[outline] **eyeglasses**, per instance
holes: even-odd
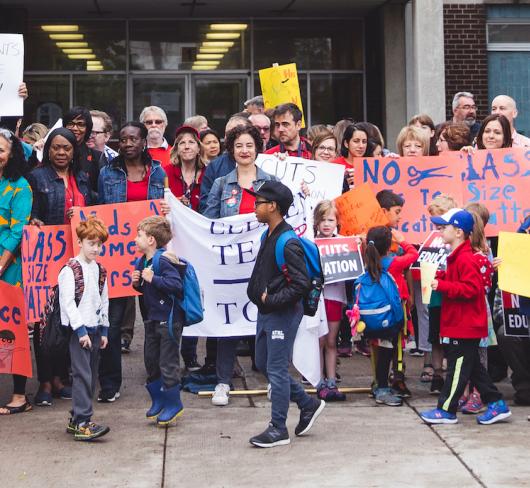
[[[464,105],[459,107],[462,109],[467,110],[476,110],[476,105]]]
[[[261,204],[268,203],[272,203],[271,201],[265,200],[259,200],[261,201],[256,200],[254,203],[254,208],[256,208]]]
[[[94,137],[100,134],[104,134],[106,131],[100,131],[92,130],[91,135],[91,137]]]
[[[328,152],[332,153],[336,152],[336,148],[333,146],[318,146],[318,148],[317,149],[323,152]]]
[[[268,126],[254,126],[261,132],[268,132],[270,131],[270,127]]]
[[[80,129],[86,129],[87,126],[85,121],[71,121],[66,124],[66,128],[70,129],[76,127]]]
[[[160,119],[155,119],[157,120],[144,120],[144,125],[160,125],[164,123],[164,121]]]

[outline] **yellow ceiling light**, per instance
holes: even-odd
[[[75,32],[79,31],[79,26],[77,25],[43,25],[42,24],[41,29],[46,32]]]
[[[202,43],[202,47],[211,47],[226,48],[230,48],[234,46],[234,42],[232,41],[205,41]]]
[[[73,59],[82,60],[86,60],[95,59],[97,55],[93,54],[68,54],[68,58]]]
[[[210,32],[206,34],[206,38],[210,40],[232,40],[239,39],[239,38],[241,34],[237,32],[216,32],[210,33]]]
[[[99,65],[87,65],[86,70],[89,71],[100,71],[104,69],[103,66]]]
[[[102,64],[100,60],[87,60],[87,65],[100,65]]]
[[[78,41],[73,41],[69,42],[67,41],[65,42],[56,42],[57,47],[62,49],[65,48],[87,48],[88,46],[88,42]]]
[[[92,49],[88,48],[68,48],[61,50],[66,54],[91,54],[93,53]]]
[[[222,54],[197,54],[197,59],[206,60],[218,60],[223,58],[225,56]]]
[[[217,65],[193,65],[192,68],[192,70],[213,70],[217,69]]]
[[[248,24],[237,24],[233,23],[235,24],[211,24],[210,26],[210,30],[215,31],[243,31],[247,29],[248,28]]]
[[[61,41],[74,40],[83,40],[84,36],[83,34],[65,33],[63,34],[49,34],[50,39],[55,40]]]
[[[194,63],[194,65],[215,65],[215,66],[219,65],[219,61],[198,60],[197,60]]]
[[[199,52],[202,53],[211,53],[209,54],[216,53],[227,53],[229,50],[229,48],[217,48],[213,47],[213,48],[204,47],[200,47]]]

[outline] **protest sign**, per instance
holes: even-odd
[[[10,285],[5,282],[0,280],[0,296],[5,297],[9,297],[9,300],[3,300],[0,306],[0,373],[9,374],[16,374],[28,377],[32,377],[32,369],[31,356],[27,324],[25,319],[24,294],[22,288]]]
[[[502,258],[502,263],[499,267],[499,288],[504,291],[523,296],[530,297],[530,235],[525,233],[503,232],[499,233],[498,249],[497,253],[498,257]]]
[[[257,308],[247,297],[247,287],[261,243],[261,238],[267,227],[257,221],[254,214],[238,215],[221,219],[211,220],[193,211],[179,202],[167,189],[166,198],[172,210],[168,217],[174,230],[172,239],[167,248],[193,264],[203,293],[204,318],[203,322],[184,328],[183,336],[198,336],[231,337],[256,334]],[[293,362],[296,368],[314,384],[318,383],[320,375],[318,332],[321,322],[325,320],[325,316],[304,317],[297,334],[293,354]],[[288,213],[286,219],[299,235],[311,238],[311,229],[304,199],[299,195],[295,195],[295,200]]]
[[[419,255],[418,259],[411,267],[412,270],[420,270],[420,262],[429,262],[437,264],[439,270],[446,270],[447,258],[451,251],[450,246],[444,243],[441,233],[437,230],[430,233],[422,244],[419,249]]]
[[[278,105],[286,103],[292,103],[296,104],[303,114],[303,109],[297,73],[296,63],[282,65],[274,65],[270,68],[263,69],[259,70],[259,75],[264,104],[266,109],[275,107]],[[305,121],[302,114],[302,128],[305,127]]]
[[[21,246],[22,262],[23,284],[26,308],[26,318],[28,322],[36,322],[40,320],[40,315],[43,311],[53,286],[57,284],[57,279],[60,271],[69,259],[73,257],[72,235],[70,225],[58,225],[54,226],[24,226]]]
[[[372,227],[380,225],[388,225],[388,220],[384,212],[381,208],[374,194],[369,185],[364,184],[362,185],[357,185],[353,188],[339,197],[335,199],[335,205],[337,209],[339,225],[341,234],[349,236],[354,235],[366,235],[367,231]]]
[[[488,236],[497,236],[500,230],[509,231],[515,231],[526,215],[530,215],[530,151],[526,148],[506,148],[494,150],[478,150],[473,153],[453,152],[444,153],[440,158],[444,157],[445,163],[461,169],[461,178],[463,182],[463,200],[464,204],[476,202],[484,204],[490,212],[490,220],[485,230]],[[456,197],[452,191],[447,192]]]
[[[529,325],[526,315],[522,314],[519,309],[519,297],[508,292],[502,291],[502,305],[503,319],[505,330],[505,335],[508,336],[529,338],[529,333],[528,329]]]
[[[256,165],[268,174],[276,176],[281,182],[290,188],[294,195],[301,191],[301,187],[302,181],[305,181],[309,188],[310,192],[309,199],[315,205],[320,201],[324,199],[332,200],[341,195],[344,175],[344,168],[340,165],[320,162],[297,157],[293,157],[289,156],[284,159],[281,159],[275,155],[259,154],[256,160]]]
[[[323,238],[314,240],[320,251],[322,269],[324,274],[324,280],[326,284],[354,279],[360,276],[364,271],[364,265],[359,246],[358,239],[353,237],[336,237],[334,238]]]
[[[103,246],[102,252],[99,261],[107,270],[109,294],[109,298],[139,295],[132,287],[132,274],[136,258],[140,256],[136,250],[135,241],[137,225],[145,217],[160,214],[159,201],[153,200],[93,206],[75,209],[71,222],[72,234],[75,235],[75,229],[80,222],[92,215],[101,219],[107,227],[109,232],[109,238]]]
[[[23,35],[19,34],[0,34],[0,116],[22,116],[24,99],[18,95],[19,86],[23,81],[24,57],[24,44]]]

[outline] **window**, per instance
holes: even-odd
[[[69,76],[54,75],[44,76],[25,76],[25,80],[30,95],[24,104],[24,126],[34,122],[40,122],[50,128],[70,108],[69,91]]]

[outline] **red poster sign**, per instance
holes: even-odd
[[[23,237],[21,246],[22,254],[22,265],[24,292],[26,308],[26,317],[28,322],[37,322],[46,303],[52,287],[56,285],[59,272],[66,262],[73,256],[72,239],[70,225],[58,225],[56,226],[24,226]]]
[[[11,374],[16,374],[28,377],[32,377],[32,367],[27,324],[25,317],[24,294],[22,288],[10,285],[5,282],[0,280],[0,297],[2,297],[0,304],[0,373]]]
[[[132,273],[135,261],[139,255],[136,251],[135,244],[136,231],[138,223],[145,217],[160,214],[159,201],[148,200],[136,202],[102,205],[81,208],[76,210],[71,220],[72,233],[75,237],[75,229],[81,220],[85,220],[89,215],[94,215],[101,219],[108,226],[109,238],[103,246],[102,254],[98,261],[106,268],[108,275],[109,298],[139,295],[132,289]]]

